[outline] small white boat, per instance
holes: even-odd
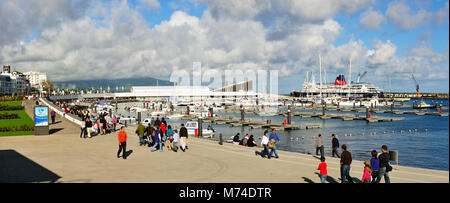
[[[187,122],[185,127],[186,127],[188,131],[188,135],[190,136],[194,136],[198,135],[198,122],[194,122],[196,121],[192,122]],[[214,135],[215,134],[213,130],[207,129],[203,129],[202,132],[202,136],[205,137],[210,137]]]
[[[173,114],[175,115],[170,115],[166,117],[167,119],[172,120],[179,120],[184,116],[180,114]]]
[[[418,104],[413,104],[413,109],[428,109],[437,108],[437,105],[435,104],[427,104],[426,102],[422,101]]]

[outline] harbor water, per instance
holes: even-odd
[[[338,119],[323,119],[315,117],[310,118],[292,117],[293,125],[318,124],[322,127],[317,129],[297,130],[288,131],[278,130],[277,132],[281,141],[277,146],[277,149],[315,155],[316,151],[314,145],[313,137],[321,134],[323,137],[325,152],[325,156],[331,156],[331,134],[335,134],[339,140],[340,145],[346,144],[354,159],[363,161],[370,159],[370,151],[375,150],[381,152],[381,145],[387,145],[389,149],[398,151],[398,165],[449,171],[449,116],[423,115],[403,114],[399,115],[386,113],[382,114],[372,113],[372,116],[387,117],[403,117],[405,120],[390,122],[380,122],[370,123],[361,120],[345,121]],[[267,129],[263,128],[252,129],[248,126],[238,127],[232,127],[226,124],[221,125],[219,124],[203,123],[203,128],[207,128],[210,124],[216,131],[215,137],[218,137],[221,133],[224,139],[229,139],[237,133],[241,133],[240,140],[244,137],[246,133],[253,134],[258,145],[260,145],[260,138]],[[245,117],[256,121],[271,120],[272,123],[282,123],[285,118],[279,115],[273,116],[262,116],[251,113],[246,113]],[[233,117],[236,119],[240,118],[240,113],[225,112],[216,111],[214,113],[221,117]],[[187,120],[167,120],[170,125],[178,127]],[[449,100],[433,100],[434,103],[442,104],[442,106],[449,107]],[[126,112],[119,106],[118,114],[135,116],[136,114]],[[366,113],[350,112],[338,112],[340,113],[359,114],[359,116],[364,117]],[[404,105],[412,105],[413,99],[409,102],[405,102]],[[314,111],[310,110],[296,109],[296,111]],[[326,111],[334,114],[338,111]],[[431,100],[425,100],[428,104],[432,102]],[[255,150],[261,150],[261,148],[255,148]],[[448,113],[447,109],[442,111]],[[280,107],[280,110],[287,110]],[[321,112],[321,110],[316,110],[316,112]],[[364,167],[362,166],[352,166],[355,167]]]

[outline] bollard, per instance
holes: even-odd
[[[389,153],[389,161],[393,161],[396,162],[397,167],[398,165],[398,151],[396,150],[390,150]]]
[[[222,134],[221,132],[219,135],[219,145],[223,145],[223,141]]]
[[[292,111],[289,105],[288,110],[288,115],[287,120],[287,124],[291,125],[292,121],[291,123],[291,117]]]
[[[326,106],[322,105],[322,114],[324,117],[325,113],[325,107]]]
[[[141,122],[141,112],[138,112],[138,123]]]
[[[213,107],[210,107],[209,110],[210,116],[213,117]]]
[[[202,118],[198,118],[198,137],[202,137]]]

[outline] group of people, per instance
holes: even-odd
[[[371,151],[371,159],[364,162],[364,166],[363,175],[361,179],[362,183],[379,183],[384,176],[385,183],[390,183],[389,172],[393,170],[389,163],[390,157],[389,153],[387,151],[387,145],[383,145],[381,148],[381,153],[379,153],[375,150]],[[341,145],[342,152],[340,158],[340,171],[341,179],[342,183],[353,183],[354,181],[350,175],[350,171],[352,162],[352,157],[351,153],[347,149],[347,145]],[[322,184],[327,178],[327,165],[325,162],[325,157],[320,158],[321,162],[316,170],[320,170],[319,176]],[[333,155],[338,153],[333,148]]]
[[[184,153],[187,148],[187,144],[188,134],[187,128],[182,123],[179,130],[177,129],[173,129],[171,125],[168,125],[166,120],[163,117],[160,121],[158,116],[156,120],[152,119],[148,126],[144,126],[141,121],[135,131],[139,138],[139,142],[140,146],[147,144],[150,148],[150,145],[153,153],[158,147],[159,151],[163,151],[163,146],[166,146],[168,150],[176,152],[178,151],[178,143],[180,144],[180,148]]]
[[[102,112],[97,116],[95,116],[87,111],[83,114],[84,125],[81,128],[80,138],[86,138],[86,137],[90,138],[94,135],[104,135],[108,134],[112,132],[116,132],[116,128],[118,123],[118,119],[115,115],[112,117],[106,112]]]
[[[255,141],[254,136],[249,134],[249,133],[246,134],[243,139],[240,139],[240,133],[237,133],[233,138],[233,144],[238,145],[240,145],[250,147],[257,147],[257,145]]]

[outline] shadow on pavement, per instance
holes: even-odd
[[[0,170],[0,183],[21,183],[44,182],[56,182],[61,177],[45,168],[37,163],[31,160],[19,153],[14,150],[0,150],[0,161],[1,165]]]
[[[128,150],[125,154],[125,158],[128,158],[133,152],[133,150]]]
[[[310,183],[316,183],[311,180],[311,179],[304,177],[302,177],[305,182]]]
[[[330,183],[339,183],[336,179],[328,175],[327,176],[326,181]],[[315,172],[316,176],[317,174],[319,178],[321,177],[318,175],[321,175],[317,172]]]
[[[49,130],[49,134],[53,134],[60,131],[64,129],[65,128],[54,128],[56,129],[51,129]]]

